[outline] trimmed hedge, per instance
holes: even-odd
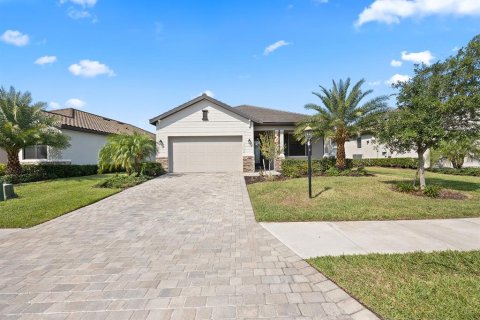
[[[0,165],[0,182],[12,183],[14,184],[31,182],[55,179],[86,176],[98,174],[98,165],[71,165],[49,164],[41,164],[37,165],[22,165],[23,174],[19,175],[5,175],[5,165]],[[156,177],[166,173],[160,163],[149,162],[142,164],[142,170],[140,174],[151,177]],[[124,168],[112,171],[104,171],[101,173],[124,172]]]
[[[4,175],[0,177],[1,181],[14,184],[31,182],[62,178],[86,176],[98,174],[98,165],[69,165],[41,164],[39,165],[22,165],[22,175]]]
[[[427,170],[435,173],[448,174],[454,175],[469,176],[473,176],[480,177],[480,168],[463,168],[459,169],[451,168],[433,168]]]
[[[415,158],[375,158],[371,159],[353,159],[353,165],[357,167],[367,167],[371,166],[386,167],[401,168],[405,168],[416,169],[418,160]]]
[[[305,176],[308,174],[308,161],[301,159],[285,159],[282,163],[282,174],[287,177],[294,178]],[[324,173],[331,168],[335,168],[335,158],[330,158],[316,159],[312,160],[312,175],[320,175]],[[353,167],[353,163],[351,159],[347,159],[347,168],[350,169]]]

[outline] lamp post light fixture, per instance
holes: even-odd
[[[311,159],[312,151],[312,146],[311,139],[312,141],[313,132],[312,128],[308,125],[304,130],[305,135],[307,142],[307,146],[308,166],[308,184],[309,198],[312,198],[312,185],[311,187],[312,171]]]

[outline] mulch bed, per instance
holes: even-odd
[[[277,175],[275,176],[246,176],[244,177],[247,185],[257,183],[269,181],[281,181],[291,179],[281,175]]]

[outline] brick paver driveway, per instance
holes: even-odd
[[[255,221],[243,177],[238,174],[197,174],[191,175],[164,176],[42,225],[0,238],[0,319],[221,319],[232,318],[369,319],[374,315],[294,254]]]

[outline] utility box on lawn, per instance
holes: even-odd
[[[15,198],[18,196],[14,193],[14,189],[13,184],[4,184],[2,183],[0,190],[0,201],[5,201],[9,199]]]

